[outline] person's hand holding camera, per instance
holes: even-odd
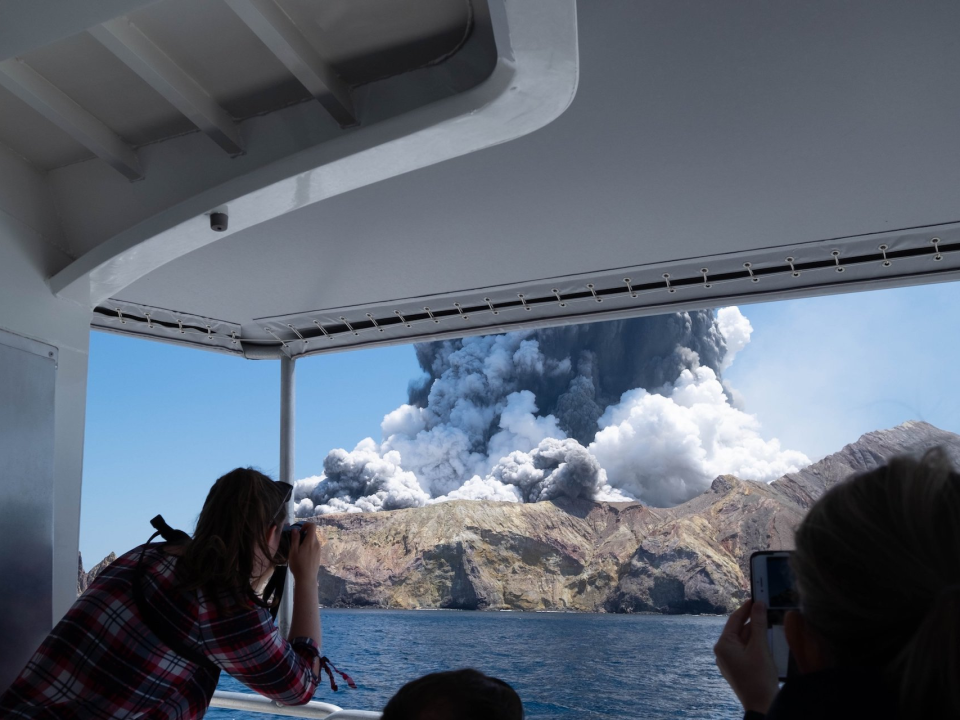
[[[288,567],[294,578],[293,610],[289,638],[310,637],[321,647],[321,629],[318,608],[318,582],[317,578],[320,561],[321,544],[318,537],[316,524],[304,523],[301,531],[292,533],[288,558]],[[319,665],[314,660],[314,672],[319,673]]]
[[[310,582],[315,584],[320,562],[321,548],[316,525],[312,523],[304,523],[300,531],[291,533],[288,563],[290,570],[298,584]]]

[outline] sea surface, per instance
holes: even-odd
[[[339,681],[340,691],[332,693],[326,679],[314,698],[350,709],[380,710],[396,690],[408,681],[438,670],[472,667],[510,683],[522,697],[527,720],[623,718],[738,718],[743,715],[735,698],[715,667],[712,647],[725,621],[724,617],[508,612],[322,610],[323,652],[342,670],[350,674],[359,685],[355,692]],[[205,717],[217,720],[266,720],[267,715],[212,708]],[[223,690],[247,691],[240,683],[223,674],[219,687]]]

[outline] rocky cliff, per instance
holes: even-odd
[[[944,445],[955,461],[960,460],[960,437],[924,423],[912,422],[887,430],[869,433],[837,453],[768,485],[726,476],[718,477],[707,492],[675,508],[654,508],[635,503],[598,503],[565,499],[533,504],[480,501],[457,501],[420,508],[375,513],[328,515],[316,518],[324,546],[319,582],[321,603],[328,606],[404,608],[512,609],[522,610],[563,609],[596,612],[728,612],[749,592],[749,555],[757,549],[791,549],[794,531],[806,510],[824,491],[850,474],[869,470],[898,454],[915,453],[936,444]]]
[[[867,433],[856,442],[846,446],[841,450],[795,473],[789,473],[771,484],[806,509],[831,486],[839,480],[852,474],[875,469],[891,458],[900,455],[917,455],[934,446],[943,446],[955,467],[960,468],[960,436],[940,429],[925,422],[909,421],[894,428]]]
[[[78,552],[78,588],[77,592],[78,596],[83,593],[98,574],[106,567],[116,559],[116,554],[112,552],[87,572],[84,571],[83,566],[82,555]]]

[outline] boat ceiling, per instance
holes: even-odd
[[[745,302],[957,279],[960,243],[960,84],[956,83],[960,4],[946,0],[918,3],[899,0],[817,1],[803,3],[601,0],[576,6],[576,95],[565,111],[544,127],[478,143],[464,155],[454,147],[443,157],[303,202],[161,264],[95,300],[95,326],[259,357],[310,354],[380,344]],[[386,76],[402,63],[414,68],[455,58],[476,7],[465,3],[285,2],[284,10],[351,88]],[[237,121],[311,98],[269,51],[245,48],[239,73],[225,63],[229,42],[246,28],[235,13],[223,27],[224,39],[208,30],[224,17],[220,0],[164,0],[133,13],[134,23],[177,57]],[[187,132],[190,126],[124,66],[107,68],[104,45],[80,34],[23,57],[135,145]],[[47,170],[85,159],[58,129],[44,127],[23,108],[0,119],[0,140]],[[99,91],[95,78],[76,69],[67,56],[102,68],[115,87],[129,88],[129,107]],[[455,90],[466,93],[491,82],[473,59],[443,77],[472,72]],[[562,16],[542,12],[535,26],[545,41],[563,43]],[[106,239],[126,230],[68,210]],[[524,56],[497,35],[497,52],[523,66]],[[532,110],[497,116],[507,128]],[[71,275],[54,287],[67,292],[78,275]],[[462,117],[484,112],[482,103]],[[396,14],[378,15],[381,4]]]

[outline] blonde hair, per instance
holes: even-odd
[[[935,447],[918,460],[901,457],[876,470],[855,477],[832,488],[811,509],[796,533],[796,550],[792,562],[797,579],[803,615],[838,666],[878,668],[899,691],[902,718],[960,716],[960,475],[954,472],[944,451]]]

